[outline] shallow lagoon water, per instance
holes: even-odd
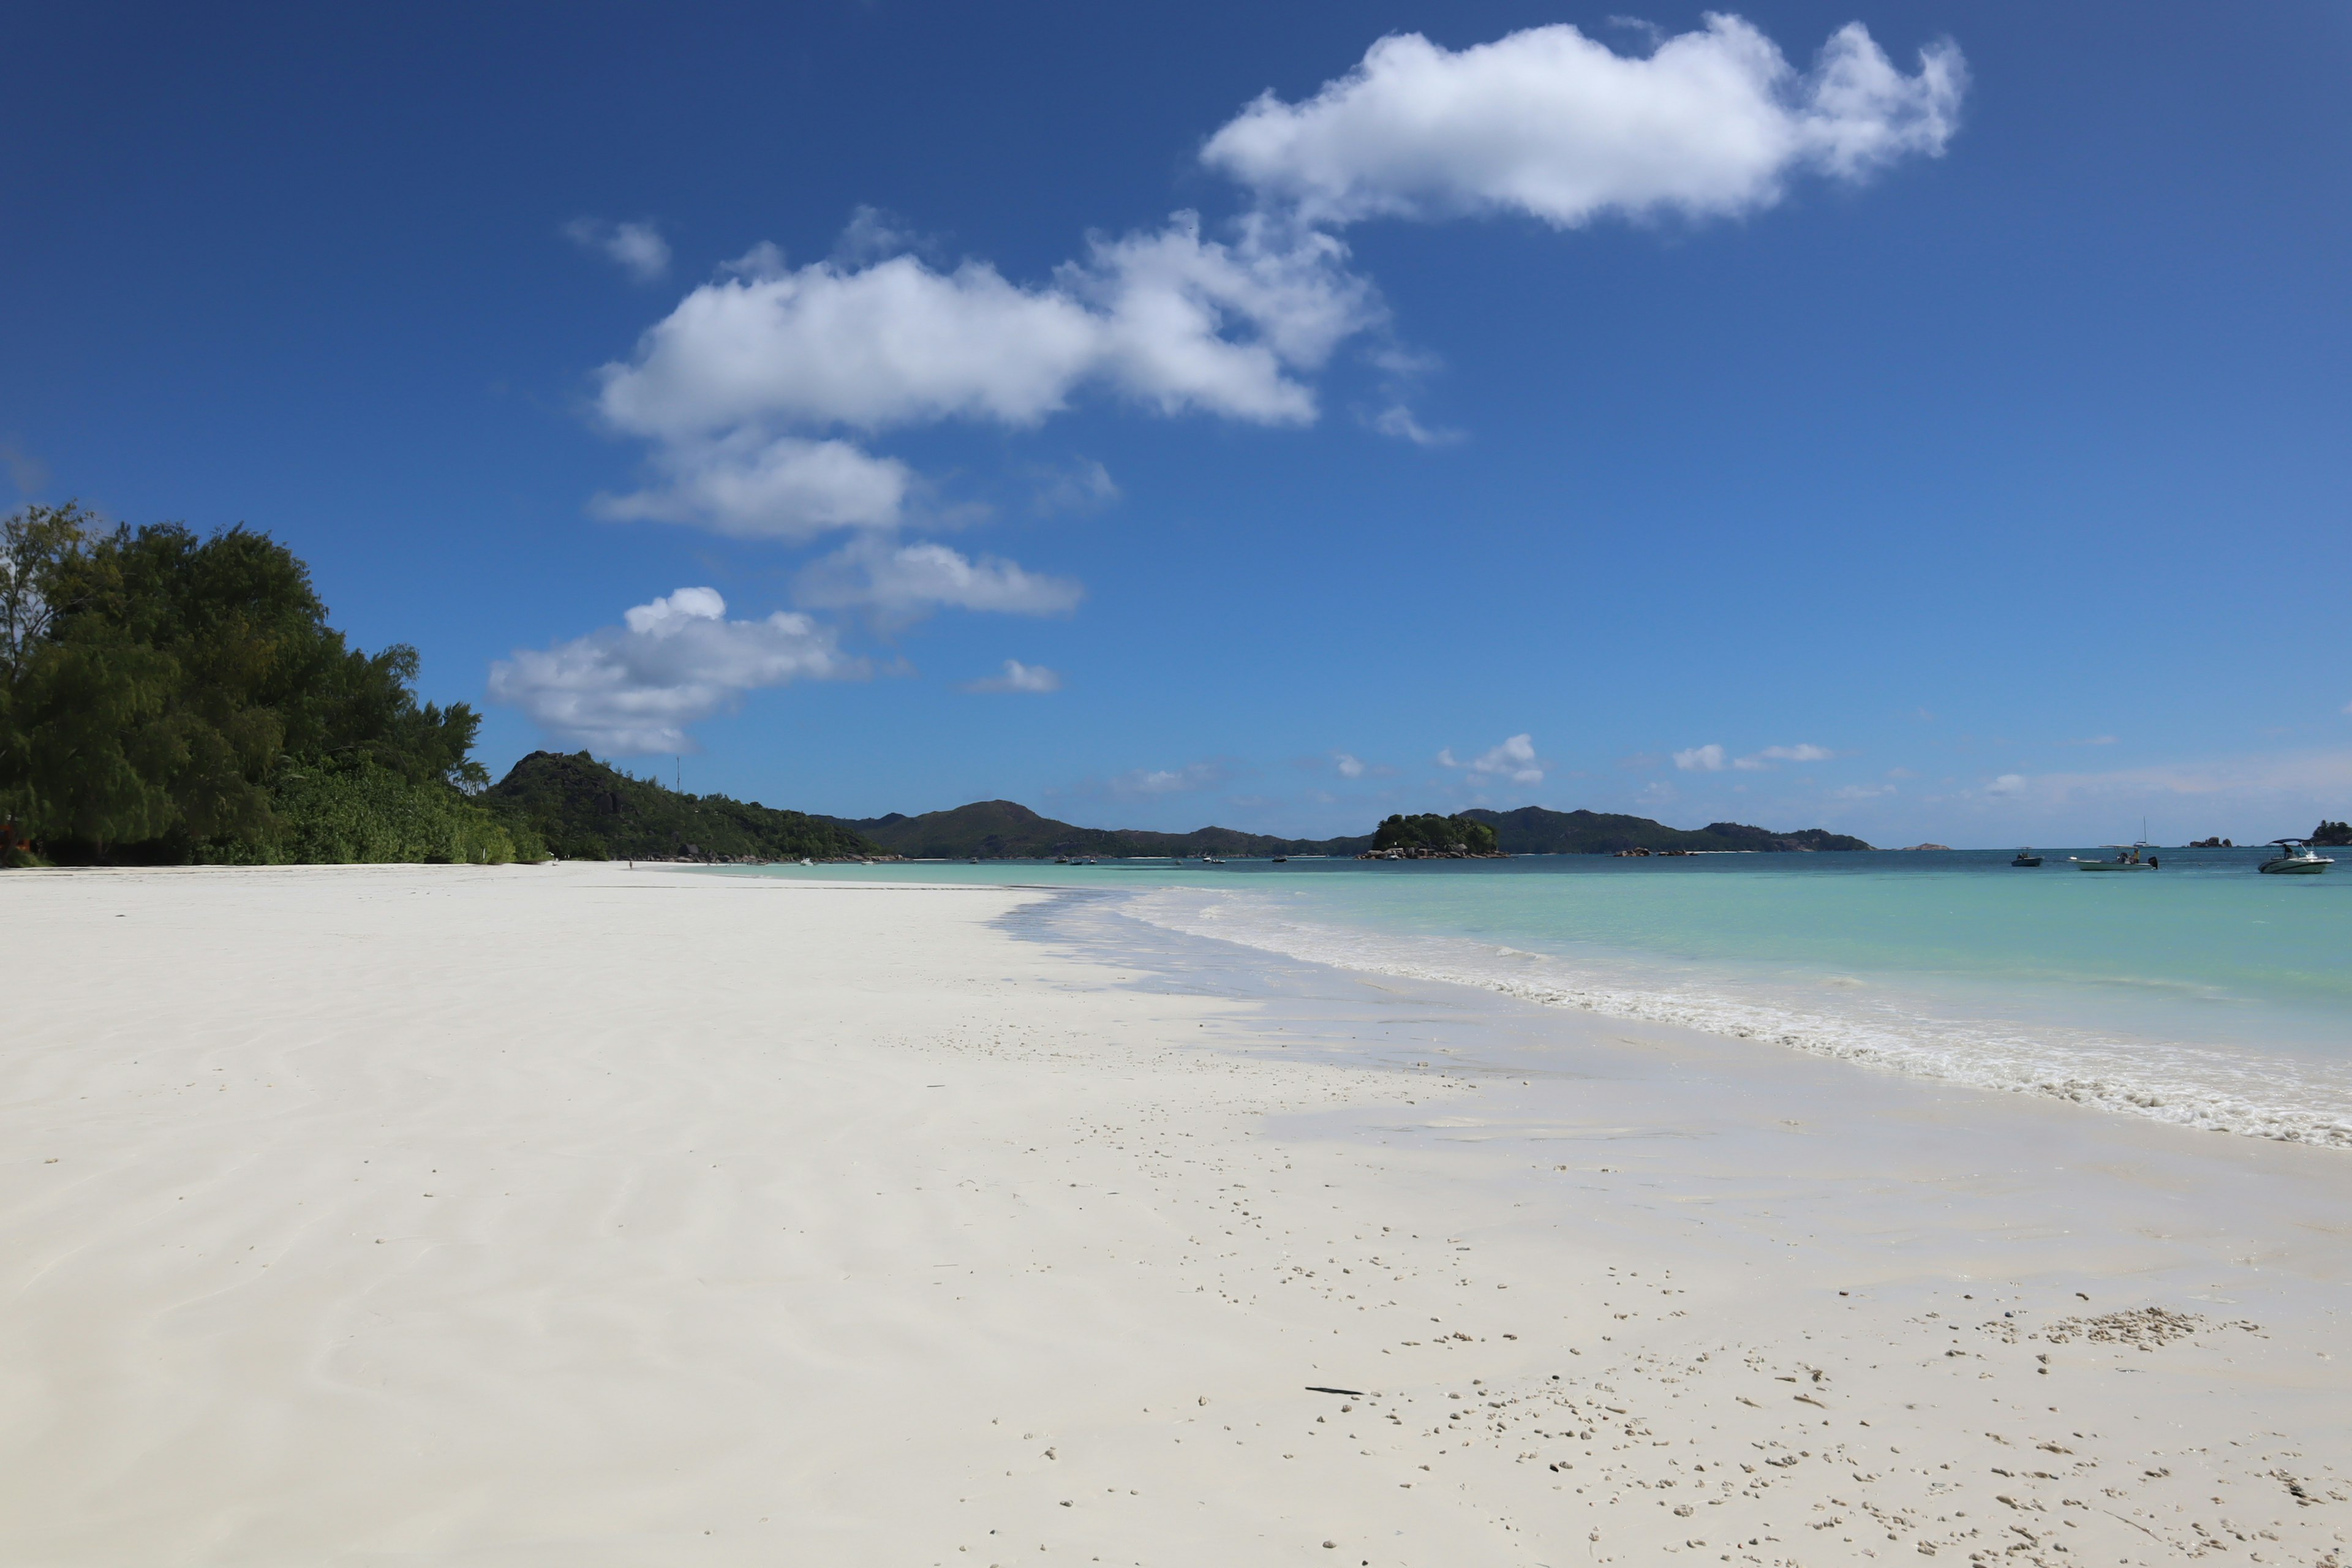
[[[2189,1125],[2352,1148],[2352,872],[2290,879],[2257,875],[2263,850],[2160,851],[2161,869],[2128,875],[2082,874],[2064,857],[2087,850],[2047,850],[2041,869],[2011,868],[2009,850],[1668,858],[1538,857],[1477,862],[1236,861],[1214,868],[1121,861],[1077,868],[1016,862],[764,868],[760,874],[839,879],[1011,882],[1102,889],[1123,915],[1155,927],[1345,969],[1477,985],[1539,1004],[1673,1024],[1984,1088],[2050,1095]]]

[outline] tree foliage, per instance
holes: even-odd
[[[1392,815],[1378,825],[1371,847],[1375,852],[1396,849],[1490,855],[1496,851],[1496,832],[1492,826],[1469,816],[1426,814],[1414,816]]]
[[[145,861],[461,858],[513,858],[517,844],[458,791],[488,781],[469,756],[480,719],[467,705],[418,704],[416,651],[401,644],[367,655],[329,625],[305,564],[280,542],[240,526],[205,537],[178,523],[105,530],[92,514],[72,504],[27,508],[0,522],[0,812],[54,859]],[[343,830],[372,810],[378,828]],[[475,827],[461,833],[450,826],[468,810]],[[394,809],[389,792],[406,792],[410,804]]]

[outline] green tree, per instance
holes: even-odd
[[[1425,814],[1414,816],[1393,815],[1382,821],[1375,832],[1372,847],[1376,851],[1391,848],[1425,849],[1441,853],[1456,851],[1480,855],[1493,854],[1496,851],[1497,835],[1493,826],[1468,816]]]
[[[498,838],[467,837],[488,817],[458,794],[488,780],[469,756],[480,719],[467,705],[419,705],[414,691],[419,658],[404,644],[366,655],[329,625],[305,564],[281,543],[241,526],[204,537],[178,523],[101,532],[88,511],[30,507],[0,523],[0,810],[68,858],[319,858],[335,846],[369,845],[363,858],[505,858]],[[331,831],[299,819],[307,812],[373,826]],[[385,791],[410,791],[415,800],[394,810]],[[322,773],[348,774],[344,788],[323,786]],[[472,812],[448,818],[444,804]]]

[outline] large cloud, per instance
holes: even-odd
[[[864,663],[841,655],[832,632],[802,615],[780,612],[757,621],[728,620],[723,597],[709,587],[688,587],[625,612],[624,627],[606,627],[544,650],[521,650],[492,666],[488,689],[492,699],[519,707],[551,733],[618,754],[645,754],[693,749],[684,727],[730,708],[746,692],[802,679],[829,679],[864,674]]]
[[[1810,169],[1853,181],[1906,154],[1938,155],[1955,130],[1966,66],[1948,41],[1924,49],[1916,74],[1900,73],[1858,22],[1832,34],[1810,75],[1799,76],[1769,38],[1738,16],[1713,15],[1703,29],[1663,40],[1648,56],[1622,56],[1565,24],[1531,28],[1457,53],[1412,33],[1380,39],[1353,71],[1297,105],[1265,94],[1207,142],[1203,160],[1312,223],[1338,225],[1381,216],[1425,218],[1516,211],[1566,228],[1607,215],[1737,216],[1777,202],[1791,174]]]
[[[695,289],[646,335],[631,361],[604,367],[597,406],[612,428],[652,441],[658,484],[627,496],[598,500],[601,516],[702,522],[726,532],[796,537],[832,528],[897,522],[910,477],[895,462],[872,457],[840,437],[956,419],[1025,427],[1065,407],[1080,386],[1097,384],[1162,415],[1202,413],[1260,424],[1300,425],[1315,418],[1315,395],[1299,375],[1319,369],[1338,344],[1378,318],[1371,289],[1345,269],[1346,247],[1329,236],[1251,220],[1228,242],[1206,238],[1189,212],[1159,230],[1099,240],[1041,287],[1017,286],[981,261],[941,271],[908,254],[860,266],[824,260],[793,269],[760,260]]]

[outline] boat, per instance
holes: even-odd
[[[1288,857],[1277,855],[1272,858],[1272,863],[1280,864],[1287,862]]]
[[[2321,855],[2306,839],[2283,838],[2270,842],[2279,847],[2280,854],[2259,864],[2258,871],[2263,874],[2286,875],[2312,875],[2323,873],[2334,863],[2331,858]]]
[[[2035,852],[2029,847],[2021,847],[2010,863],[2012,868],[2040,868],[2043,862],[2043,858]]]
[[[2096,859],[2087,860],[2073,857],[2068,858],[2080,870],[2111,872],[2158,869],[2161,862],[2154,857],[2143,857],[2142,850],[2157,847],[2142,840],[2139,844],[2109,846],[2117,852],[2113,859],[2102,860]]]

